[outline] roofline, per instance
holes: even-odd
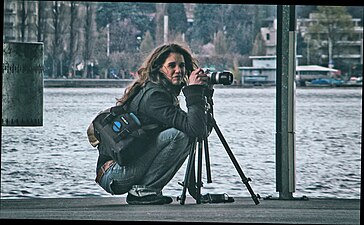
[[[262,59],[266,58],[270,58],[275,59],[276,57],[276,55],[272,55],[270,56],[249,56],[250,59],[257,59],[262,58]],[[302,55],[296,55],[296,58],[302,58]]]

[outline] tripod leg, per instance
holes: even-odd
[[[251,182],[251,179],[246,177],[243,172],[232,152],[226,141],[216,123],[215,119],[213,117],[212,120],[213,127],[215,130],[219,138],[226,150],[230,158],[238,172],[242,180],[242,181],[246,186],[252,198],[256,205],[260,204],[259,203],[258,197],[259,199],[260,197],[259,195],[255,195],[249,183],[250,180]]]
[[[211,173],[210,164],[209,150],[208,145],[208,143],[207,136],[204,140],[204,145],[205,155],[206,171],[207,179],[207,183],[212,183]]]
[[[201,204],[201,196],[202,178],[202,140],[199,140],[198,143],[198,157],[197,174],[197,192],[196,197],[197,195],[196,202],[197,204]]]
[[[196,148],[197,147],[193,146],[190,151],[189,155],[188,162],[186,170],[185,177],[183,184],[183,188],[181,197],[180,198],[180,204],[183,205],[184,205],[186,197],[186,194],[187,188],[189,185],[190,178],[192,173],[194,173],[194,165]]]

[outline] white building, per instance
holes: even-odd
[[[300,86],[304,86],[306,85],[306,81],[310,82],[313,80],[318,79],[333,78],[337,75],[340,75],[340,71],[335,69],[330,68],[316,65],[305,65],[303,66],[296,66],[296,81]]]
[[[251,56],[248,58],[252,59],[252,67],[237,67],[241,73],[241,81],[242,85],[276,85],[276,56]],[[298,60],[301,56],[300,55],[296,57],[296,76],[295,78],[297,83],[303,84],[307,81],[311,81],[316,79],[325,78],[332,78],[336,75],[339,75],[339,70],[329,68],[316,65],[298,65]]]
[[[301,36],[306,44],[306,48],[301,50],[300,54],[304,54],[306,58],[300,58],[306,65],[320,63],[312,59],[314,53],[322,54],[319,56],[322,60],[321,64],[327,61],[327,65],[337,68],[346,73],[352,73],[350,68],[363,64],[363,26],[360,18],[352,18],[353,29],[353,33],[344,33],[336,34],[341,38],[336,43],[335,47],[340,49],[340,51],[335,53],[333,51],[331,57],[328,52],[322,50],[329,46],[326,38],[324,37],[328,34],[316,33],[309,33],[308,27],[318,22],[318,13],[311,13],[308,18],[299,18],[296,20],[297,24],[296,31],[297,29],[297,35]],[[255,46],[264,46],[264,51],[258,51],[258,47],[256,47],[254,54],[274,56],[276,53],[277,18],[270,18],[266,20],[267,26],[260,29],[260,39],[256,40]],[[320,36],[320,39],[311,39],[315,36]],[[362,72],[353,75],[361,76]],[[317,51],[321,48],[322,52]],[[330,57],[333,61],[330,63]],[[334,65],[330,64],[335,62]]]
[[[251,56],[248,58],[252,59],[252,67],[238,67],[240,73],[241,70],[241,84],[244,85],[250,84],[255,85],[262,85],[260,84],[269,85],[275,85],[276,79],[276,57],[275,55],[273,56]]]

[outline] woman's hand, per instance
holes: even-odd
[[[208,83],[209,78],[208,77],[201,68],[197,68],[197,69],[193,71],[189,77],[189,80],[188,85],[194,85],[198,84],[199,85],[204,84],[202,85],[207,85]]]

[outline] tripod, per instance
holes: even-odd
[[[204,147],[205,153],[205,159],[207,175],[207,183],[212,183],[210,165],[209,155],[208,142],[207,137],[202,139],[196,139],[195,146],[191,150],[189,154],[188,162],[186,170],[185,177],[183,184],[180,184],[183,186],[182,195],[178,199],[181,205],[184,205],[186,197],[186,192],[188,187],[189,192],[196,200],[196,204],[201,204],[201,187],[203,186],[202,179],[202,153]],[[213,118],[212,113],[208,111],[208,115],[209,115],[211,119],[212,125],[225,149],[233,164],[240,176],[242,180],[249,192],[252,198],[256,205],[258,206],[260,197],[258,193],[256,196],[249,183],[251,179],[246,177],[225,139],[216,123],[215,119]],[[191,180],[195,180],[194,175],[194,168],[196,152],[196,148],[198,153],[197,166],[197,176],[196,187],[190,183]]]

